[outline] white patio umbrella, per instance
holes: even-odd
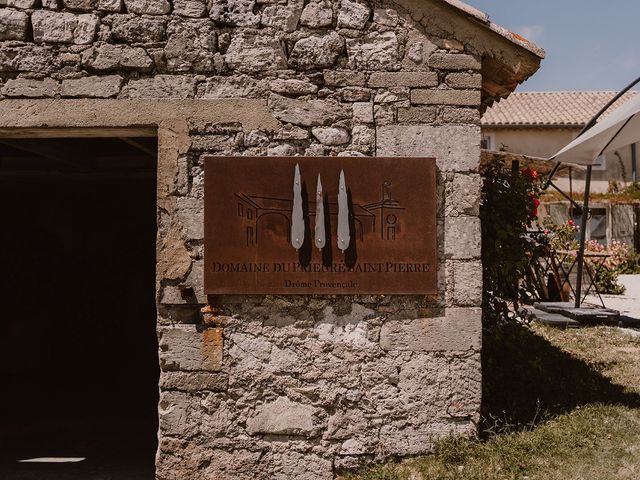
[[[639,77],[618,94],[603,108],[599,111],[576,138],[552,157],[549,159],[557,161],[546,186],[552,184],[551,179],[561,163],[567,163],[587,166],[584,200],[582,211],[576,291],[575,307],[580,309],[582,288],[582,278],[586,232],[586,227],[589,210],[589,201],[592,166],[597,163],[598,157],[602,155],[628,145],[640,142],[640,94],[636,96],[619,107],[597,124],[597,119],[606,111],[624,94],[640,81]]]

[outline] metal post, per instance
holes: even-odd
[[[577,278],[576,289],[575,308],[580,308],[582,291],[582,278],[584,262],[584,254],[585,248],[587,223],[589,212],[589,202],[590,188],[592,169],[592,165],[587,165],[586,180],[581,221],[580,242],[577,261]]]
[[[637,182],[637,148],[635,143],[634,142],[631,146],[631,153],[632,157],[631,160],[632,178],[632,182],[635,183]]]

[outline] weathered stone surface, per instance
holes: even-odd
[[[312,129],[312,133],[315,138],[323,144],[332,146],[344,144],[348,143],[350,139],[349,133],[345,129],[341,128],[329,127],[316,127]]]
[[[177,206],[174,214],[177,218],[183,229],[185,237],[189,240],[202,240],[204,237],[204,203],[202,199],[187,197],[179,197],[177,200]]]
[[[82,65],[89,69],[99,71],[132,70],[148,71],[152,69],[153,65],[153,61],[143,49],[138,47],[130,47],[126,45],[120,45],[105,44],[92,47],[82,52]]]
[[[439,89],[435,90],[417,89],[411,90],[411,103],[416,104],[445,105],[479,106],[481,102],[481,94],[480,90],[447,90]]]
[[[441,171],[457,171],[461,172],[478,170],[480,158],[480,130],[478,126],[456,126],[450,125],[438,126],[398,126],[388,125],[377,128],[377,156],[418,156],[435,157]]]
[[[168,0],[124,0],[125,5],[128,12],[143,15],[167,15],[171,10],[171,6]]]
[[[108,98],[117,96],[123,83],[123,78],[118,75],[107,75],[105,76],[97,76],[83,77],[75,79],[66,79],[62,81],[61,96],[66,97]]]
[[[60,0],[42,0],[41,3],[43,8],[55,10],[59,8],[60,8]]]
[[[370,100],[371,96],[371,90],[366,88],[358,87],[345,87],[340,90],[340,96],[343,102],[366,102]]]
[[[160,376],[160,388],[167,391],[174,390],[188,392],[211,391],[225,391],[228,387],[229,380],[227,374],[220,373],[182,372],[162,372]]]
[[[313,95],[318,91],[318,87],[310,82],[292,79],[289,80],[277,79],[270,82],[269,87],[271,91],[285,95],[292,96]]]
[[[438,47],[427,38],[422,32],[413,29],[409,32],[409,36],[405,48],[405,53],[401,63],[407,70],[418,69],[420,70],[429,68],[427,62],[431,55]]]
[[[280,41],[270,36],[256,34],[243,33],[233,36],[225,57],[227,63],[231,69],[247,73],[254,72],[270,71],[280,69],[285,69],[287,66],[286,56],[283,46]]]
[[[482,75],[478,73],[479,74],[471,74],[459,72],[451,73],[446,76],[445,81],[446,84],[453,88],[470,89],[480,89],[482,86]]]
[[[458,107],[446,106],[441,109],[439,114],[441,123],[475,124],[480,124],[480,111],[476,108],[464,108]]]
[[[86,11],[90,11],[94,10],[97,6],[99,0],[63,0],[64,7],[71,10]]]
[[[29,17],[26,13],[7,8],[0,9],[0,41],[5,40],[26,40],[29,21]]]
[[[396,27],[399,22],[399,18],[398,13],[396,10],[389,8],[375,8],[373,18],[374,23],[387,27]]]
[[[32,14],[33,37],[35,42],[46,42],[88,44],[93,42],[99,22],[99,16],[91,14],[82,14],[78,15],[71,13],[39,10]]]
[[[475,70],[479,71],[481,68],[481,63],[479,59],[471,55],[463,54],[433,53],[428,61],[428,65],[434,68],[445,70]]]
[[[453,216],[468,215],[475,216],[479,215],[479,210],[482,182],[481,177],[476,174],[455,174],[452,181],[447,183],[445,187],[445,208],[444,212],[445,216]]]
[[[375,130],[371,127],[363,125],[358,125],[353,127],[352,132],[352,145],[369,146],[373,146],[375,143]]]
[[[19,78],[17,79],[8,79],[2,89],[2,94],[8,97],[16,97],[39,98],[53,97],[57,92],[58,88],[58,84],[55,80],[48,78],[41,80]]]
[[[333,21],[333,10],[330,2],[326,0],[319,0],[321,1],[312,0],[305,6],[300,18],[300,24],[313,28],[318,28],[331,26]]]
[[[327,86],[365,86],[367,81],[367,76],[363,73],[359,72],[335,70],[328,70],[324,72],[324,79]]]
[[[43,46],[27,45],[6,45],[0,45],[0,72],[31,72],[36,71],[42,73],[49,73],[55,70],[59,67],[59,61],[55,53],[52,48]]]
[[[407,108],[399,108],[397,114],[397,119],[399,123],[407,123],[411,124],[413,123],[426,124],[435,123],[437,116],[437,107],[409,107]]]
[[[291,0],[285,5],[269,5],[263,10],[261,18],[261,26],[272,27],[288,32],[292,32],[296,30],[302,11],[304,4],[304,0]]]
[[[318,126],[328,124],[349,116],[347,112],[338,104],[328,101],[314,100],[316,101],[305,101],[289,98],[276,94],[271,94],[268,101],[268,105],[278,119],[285,122],[303,126]]]
[[[200,73],[219,71],[215,54],[217,50],[217,37],[216,30],[212,22],[208,19],[196,20],[189,20],[175,19],[170,22],[168,28],[168,41],[164,50],[168,71],[173,73],[194,71]]]
[[[344,39],[339,35],[333,31],[325,35],[314,35],[300,40],[296,42],[289,58],[289,63],[293,68],[310,69],[326,68],[334,65],[338,57],[344,51]]]
[[[353,114],[353,118],[354,122],[359,123],[365,123],[369,124],[374,122],[373,109],[373,103],[369,102],[355,102],[352,108]]]
[[[337,24],[339,28],[363,29],[365,26],[370,16],[370,8],[365,4],[350,0],[342,0],[338,14]]]
[[[461,306],[482,306],[482,292],[483,288],[482,273],[482,265],[480,261],[460,262],[456,261],[454,264],[454,296],[453,300],[456,305]]]
[[[206,4],[205,0],[173,0],[173,13],[179,15],[196,18],[204,17],[207,12]]]
[[[458,217],[445,217],[445,254],[448,258],[457,259],[475,259],[480,258],[480,249],[481,241],[480,220],[476,217],[467,217],[460,216]]]
[[[197,331],[195,325],[178,325],[171,327],[158,327],[160,365],[163,371],[211,371],[216,372],[220,370],[222,365],[222,332],[218,329],[209,329],[202,332]]]
[[[161,18],[140,17],[132,14],[126,15],[116,15],[112,16],[112,32],[113,38],[116,42],[129,43],[155,43],[165,41],[166,33],[165,21]]]
[[[22,9],[28,9],[33,8],[37,5],[37,0],[5,0],[5,3],[0,3],[0,6],[4,6],[17,8]]]
[[[333,467],[332,462],[317,455],[309,453],[303,454],[289,450],[281,453],[267,454],[264,459],[269,471],[278,472],[271,477],[280,480],[296,479],[315,480],[326,480],[333,477]]]
[[[289,125],[285,125],[275,134],[275,139],[280,140],[304,140],[309,138],[309,134],[308,130],[302,128]]]
[[[383,324],[380,333],[380,345],[384,350],[393,351],[456,351],[479,350],[481,345],[481,308],[448,308],[445,316],[439,317],[388,321]]]
[[[257,27],[260,22],[260,16],[254,13],[255,0],[216,0],[211,3],[211,7],[208,15],[215,21],[226,25],[244,27]]]
[[[202,97],[207,99],[214,98],[257,98],[262,96],[266,90],[262,82],[259,82],[245,75],[237,75],[235,76],[218,76],[210,77],[204,82]]]
[[[101,11],[111,12],[118,13],[123,11],[123,0],[98,0],[97,9]]]
[[[246,421],[247,427],[247,431],[252,435],[259,433],[268,434],[291,435],[310,436],[315,432],[314,417],[319,414],[318,410],[309,405],[292,402],[289,398],[282,396],[272,402],[264,404],[257,408],[255,414]]]
[[[346,43],[350,68],[358,70],[397,70],[400,68],[398,58],[398,41],[395,32],[388,31],[383,33],[375,32],[371,32],[360,38],[349,38]]]
[[[182,99],[195,97],[195,79],[179,75],[157,75],[150,78],[145,78],[137,80],[130,80],[122,90],[121,95],[122,98],[173,98]]]
[[[434,87],[438,85],[438,75],[434,72],[373,72],[369,79],[368,85],[375,88],[380,87]]]

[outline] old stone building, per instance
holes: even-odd
[[[368,462],[429,452],[438,438],[451,434],[473,436],[478,425],[481,396],[481,292],[479,204],[480,115],[495,98],[506,96],[536,71],[545,52],[490,22],[486,15],[456,0],[0,0],[0,175],[7,203],[18,209],[23,198],[40,199],[34,210],[10,217],[32,234],[3,239],[3,250],[17,252],[27,237],[46,252],[24,281],[50,276],[60,295],[46,295],[48,306],[29,314],[39,323],[71,302],[85,301],[78,327],[55,337],[55,326],[47,330],[62,345],[48,359],[69,348],[69,338],[89,330],[87,358],[108,338],[108,365],[123,374],[139,365],[137,356],[155,348],[153,337],[133,337],[134,326],[150,319],[159,339],[159,431],[155,470],[157,479],[333,478],[339,471]],[[432,296],[226,296],[207,298],[203,293],[203,160],[204,154],[232,156],[416,156],[437,158],[438,295]],[[95,227],[109,233],[90,237],[107,254],[101,271],[85,270],[67,283],[54,277],[76,261],[80,246],[52,251],[53,240],[38,244],[48,227],[62,245],[81,241],[97,211],[89,209],[66,218],[61,208],[45,214],[55,197],[48,191],[58,184],[65,195],[83,188],[106,204]],[[138,392],[145,375],[133,378],[108,404],[101,403],[113,380],[94,369],[76,379],[103,378],[93,416],[100,417],[120,401],[124,410],[142,394],[153,417],[154,369],[145,370],[153,381],[147,394]],[[155,263],[139,264],[142,254],[127,255],[127,245],[143,236],[133,214],[144,202],[156,201],[156,229],[145,227],[157,240]],[[47,335],[12,324],[2,344],[16,355]],[[156,315],[135,307],[135,300],[153,296],[154,282],[130,282],[127,268],[147,268],[155,278]],[[209,302],[224,313],[204,323],[200,308]],[[135,413],[120,433],[122,439],[134,435],[131,425],[143,418]],[[29,422],[18,414],[21,388],[15,388],[14,420]],[[11,263],[17,273],[26,268],[30,253]],[[38,360],[31,371],[39,371],[56,360]],[[142,189],[141,168],[155,181]],[[44,349],[32,349],[30,358],[43,358]],[[65,203],[71,210],[86,200]],[[10,318],[25,318],[24,307]],[[66,232],[58,232],[62,221],[70,224]],[[2,368],[25,368],[16,361]],[[11,224],[2,224],[3,232],[15,231]],[[116,238],[126,239],[119,254]],[[124,226],[118,218],[133,218]]]

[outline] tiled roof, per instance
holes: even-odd
[[[482,126],[557,126],[582,127],[609,101],[615,96],[617,92],[607,91],[583,92],[576,91],[572,92],[529,92],[515,93],[497,103],[487,110],[482,119]],[[613,110],[637,94],[639,92],[631,91],[624,95],[609,111]]]

